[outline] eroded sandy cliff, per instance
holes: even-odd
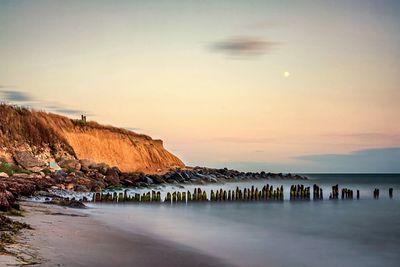
[[[117,166],[123,171],[128,172],[139,171],[147,173],[152,173],[185,166],[182,161],[164,148],[161,140],[154,140],[148,136],[123,129],[101,125],[95,122],[85,122],[81,120],[75,120],[59,115],[1,104],[0,109],[0,156],[9,161],[14,159],[16,151],[28,151],[44,162],[66,158],[87,159],[97,162],[103,162],[111,166]]]

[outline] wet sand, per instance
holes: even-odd
[[[25,217],[21,219],[30,224],[36,230],[26,230],[21,239],[35,250],[42,263],[38,266],[168,266],[229,266],[228,264],[207,255],[199,253],[188,247],[164,240],[160,240],[138,233],[113,228],[102,223],[89,216],[72,209],[33,203],[23,203],[22,208],[27,211]]]

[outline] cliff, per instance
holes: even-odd
[[[33,160],[47,164],[52,161],[59,161],[63,159],[86,159],[96,162],[102,162],[112,166],[116,166],[124,172],[135,172],[154,173],[184,166],[183,162],[164,148],[161,140],[153,140],[151,137],[123,129],[80,120],[74,120],[60,115],[13,106],[0,104],[0,157],[10,162],[17,161],[21,158],[33,155]]]

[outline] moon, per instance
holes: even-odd
[[[290,72],[286,71],[283,73],[284,77],[289,77],[290,76]]]

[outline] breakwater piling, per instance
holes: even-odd
[[[347,189],[348,188],[343,188],[341,191],[341,198],[344,199],[353,199],[353,190]]]
[[[323,192],[322,187],[321,189],[318,185],[314,184],[313,187],[313,199],[316,200],[322,200],[323,198]]]
[[[199,187],[194,189],[185,191],[180,190],[172,192],[167,192],[162,195],[161,191],[152,190],[147,192],[137,193],[133,193],[128,190],[117,192],[113,192],[93,193],[92,202],[105,203],[178,203],[201,202],[229,202],[240,201],[247,202],[266,201],[271,200],[280,201],[284,201],[284,190],[283,186],[275,187],[272,185],[267,184],[261,188],[254,186],[246,187],[242,189],[237,186],[236,189],[212,189],[208,191]],[[290,200],[311,200],[311,188],[302,184],[290,185]],[[346,188],[339,189],[339,185],[334,185],[328,199],[354,199],[354,193],[352,189]],[[323,200],[323,189],[315,183],[312,187],[312,200]],[[379,188],[374,188],[373,195],[375,199],[379,199]],[[389,197],[393,198],[393,188],[389,188]],[[360,200],[360,191],[356,189],[356,197]]]
[[[310,187],[306,187],[303,185],[292,185],[290,189],[290,199],[293,200],[303,199],[304,200],[309,200],[310,198]],[[314,188],[313,196],[315,193],[316,195],[316,188]],[[319,193],[318,191],[318,195],[319,197]],[[319,192],[319,189],[318,190]]]
[[[339,187],[337,183],[336,185],[332,186],[332,191],[329,198],[332,199],[338,199],[339,197]]]
[[[373,193],[374,199],[378,199],[379,197],[379,189],[377,188],[375,188]]]
[[[389,197],[392,198],[393,198],[393,188],[389,188]]]

